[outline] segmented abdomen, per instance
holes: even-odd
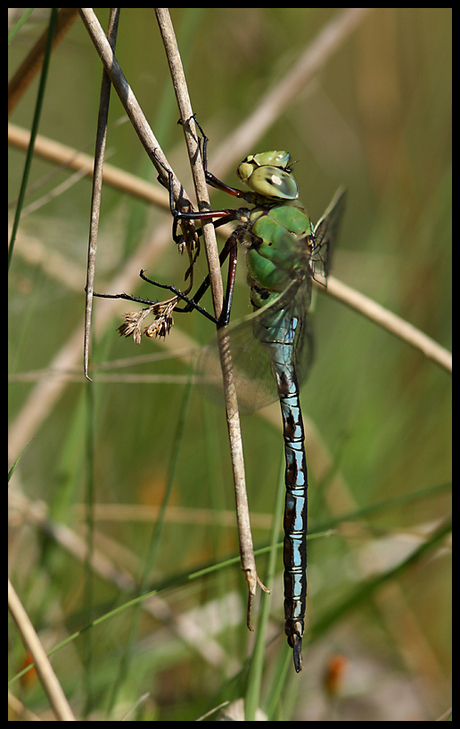
[[[286,466],[285,475],[286,490],[284,524],[284,589],[285,629],[289,644],[293,649],[295,670],[299,672],[302,667],[302,641],[306,604],[307,584],[306,573],[307,493],[308,484],[306,459],[304,443],[304,432],[299,395],[299,388],[294,363],[295,328],[299,325],[296,317],[284,322],[284,336],[280,339],[279,335],[280,329],[266,326],[263,337],[259,322],[258,338],[269,353],[276,382],[282,411]]]

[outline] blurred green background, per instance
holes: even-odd
[[[260,138],[239,157],[269,149],[287,149],[296,161],[295,174],[306,209],[316,222],[341,183],[348,189],[347,208],[332,274],[410,322],[447,348],[451,340],[451,8],[379,8],[370,10]],[[94,375],[91,403],[80,368],[53,405],[37,402],[41,415],[22,456],[11,486],[15,495],[46,504],[49,516],[85,537],[82,503],[126,505],[126,512],[103,511],[96,525],[95,545],[121,573],[139,582],[152,530],[151,508],[162,503],[174,448],[179,449],[169,505],[192,510],[171,512],[162,525],[150,590],[238,552],[236,524],[223,525],[219,512],[235,508],[224,414],[192,388],[179,441],[177,431],[190,365],[175,354],[184,331],[199,347],[212,337],[212,324],[196,314],[176,317],[165,360],[151,361],[148,355],[164,353],[161,342],[146,339],[139,348],[115,332],[129,303],[111,302],[114,318],[93,344],[92,364],[134,359],[109,383]],[[316,362],[302,395],[310,470],[310,524],[313,529],[356,509],[357,519],[340,525],[332,537],[312,540],[309,547],[309,627],[352,596],[364,581],[396,565],[446,518],[450,503],[444,487],[451,479],[451,386],[449,376],[417,351],[321,292],[315,299],[313,317],[317,347]],[[439,550],[334,620],[305,653],[305,669],[298,678],[291,669],[274,718],[355,721],[434,720],[450,706],[450,552]],[[85,267],[92,182],[85,178],[23,217],[10,273],[9,317],[10,422],[15,434],[11,463],[24,445],[17,425],[42,377],[33,372],[47,369],[77,331],[83,336]],[[264,94],[280,81],[341,9],[324,8],[171,9],[195,113],[209,137],[210,170],[214,151],[256,109]],[[146,691],[152,692],[138,710],[138,720],[192,720],[218,702],[244,694],[239,681],[227,682],[250,653],[253,638],[245,627],[245,583],[238,566],[161,591],[170,627],[173,617],[200,615],[223,650],[223,658],[208,659],[152,615],[141,614],[133,644],[131,663],[116,700],[116,720]],[[47,648],[136,594],[107,578],[90,576],[83,562],[31,522],[14,500],[10,561],[13,580]],[[164,50],[152,9],[122,9],[116,56],[165,152],[189,194],[193,188]],[[79,19],[53,53],[39,133],[92,155],[100,92],[101,64]],[[181,287],[187,264],[171,242],[155,250],[155,232],[169,219],[169,213],[107,187],[103,191],[95,290],[112,293],[110,282],[142,245],[152,245],[147,275]],[[92,630],[91,647],[80,637],[52,660],[77,715],[103,719],[128,638],[131,612],[127,610]],[[280,420],[276,405],[269,411],[242,417],[248,489],[256,546],[266,545],[283,453]],[[129,123],[108,130],[108,162],[152,182],[157,177]],[[281,556],[272,600],[273,642],[267,651],[261,706],[268,696],[284,647]],[[37,9],[10,46],[11,75],[49,22],[47,12]],[[32,165],[27,205],[41,199],[70,176],[66,169],[45,180],[53,166],[37,158]],[[10,118],[12,122],[29,130],[38,86],[36,79]],[[18,195],[25,153],[9,147],[9,200]],[[323,678],[332,655],[344,655],[347,667],[334,694]],[[249,311],[244,265],[240,265],[233,320]],[[31,681],[26,704],[39,713],[48,706],[40,688]],[[12,642],[12,675],[21,667],[22,648],[16,636]],[[113,89],[109,124],[125,114]],[[223,178],[232,186],[238,159],[231,160]],[[359,509],[381,504],[370,518],[358,519]],[[213,207],[233,205],[224,194],[215,193]],[[129,293],[158,298],[144,283]],[[410,494],[415,498],[383,507],[386,499]],[[95,10],[106,28],[108,9]],[[196,275],[206,274],[203,254]],[[257,562],[263,578],[264,557]],[[32,372],[30,382],[17,377]]]

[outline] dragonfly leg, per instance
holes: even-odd
[[[100,298],[117,299],[121,299],[138,303],[145,304],[149,306],[152,306],[158,303],[157,301],[153,301],[146,299],[129,295],[125,293],[113,294],[101,294],[94,292],[93,296]]]
[[[203,165],[207,183],[216,189],[218,189],[231,195],[243,199],[252,205],[255,201],[255,195],[251,192],[246,192],[233,187],[226,184],[220,180],[208,170],[207,161],[207,148],[209,139],[203,130],[195,115],[193,115],[196,124],[202,136],[203,141],[202,150]]]
[[[219,322],[216,318],[193,300],[172,285],[165,284],[149,279],[142,269],[139,276],[148,283],[171,292],[180,299],[186,302],[188,308],[181,309],[176,307],[175,311],[182,313],[191,311],[195,309],[216,324]],[[100,298],[117,299],[121,299],[138,303],[144,304],[148,306],[154,306],[162,302],[154,301],[134,296],[125,293],[113,294],[101,294],[94,292],[93,296]]]
[[[153,281],[146,277],[143,270],[140,274],[141,278],[147,282],[170,291],[186,302],[186,306],[182,308],[175,307],[175,311],[181,313],[187,313],[196,310],[218,325],[219,327],[228,324],[231,308],[233,296],[235,281],[237,262],[237,253],[238,237],[234,232],[228,239],[219,256],[220,265],[222,266],[228,256],[229,260],[229,265],[226,288],[226,293],[223,310],[218,320],[210,314],[202,307],[198,303],[209,288],[210,284],[210,279],[208,274],[192,298],[187,296],[174,286],[163,284]]]
[[[230,209],[225,209],[210,211],[186,211],[180,210],[174,199],[173,178],[173,174],[171,170],[164,165],[154,151],[153,154],[158,163],[165,171],[168,177],[169,206],[171,214],[173,218],[173,226],[172,237],[177,244],[183,242],[183,236],[178,233],[178,225],[182,222],[200,220],[213,221],[214,218],[222,218],[219,222],[214,223],[215,227],[237,219],[238,211]],[[206,178],[210,185],[208,175],[216,180],[218,180],[205,169]],[[225,184],[221,182],[222,187],[218,189],[224,189],[228,192],[234,188],[226,188]],[[159,175],[158,180],[165,187],[167,186]],[[201,235],[201,230],[196,230],[197,235]],[[242,193],[238,196],[243,197],[245,193],[237,191]]]
[[[145,274],[144,270],[141,270],[140,275],[141,278],[148,283],[171,292],[185,302],[189,308],[180,309],[176,308],[175,311],[182,313],[194,310],[198,311],[214,323],[218,324],[218,320],[213,315],[208,312],[195,301],[183,293],[173,285],[165,284],[149,279]],[[121,298],[125,298],[122,295]],[[134,297],[133,300],[137,300]]]
[[[227,278],[226,293],[223,310],[219,320],[202,307],[198,303],[209,287],[210,283],[208,274],[192,299],[173,285],[165,284],[149,279],[142,269],[139,275],[142,279],[150,284],[169,291],[186,303],[183,308],[176,307],[175,311],[179,313],[187,313],[196,310],[214,323],[220,326],[226,325],[229,320],[234,288],[237,260],[237,236],[233,233],[227,241],[219,256],[221,266],[229,256],[229,269]],[[98,298],[121,299],[151,306],[158,304],[159,302],[130,295],[125,293],[113,294],[100,294],[95,292],[93,295]]]
[[[219,322],[219,327],[228,324],[231,309],[235,280],[237,261],[237,251],[238,237],[234,232],[228,239],[219,256],[220,265],[222,266],[228,256],[229,260],[229,267],[227,277],[226,292],[223,310]],[[189,312],[193,309],[199,310],[196,305],[208,289],[210,285],[210,279],[208,274],[188,305],[181,309],[176,309],[176,311],[185,312]]]

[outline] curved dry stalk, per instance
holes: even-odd
[[[81,8],[80,12],[82,19],[103,62],[106,74],[114,86],[133,126],[149,157],[159,173],[159,175],[168,186],[172,185],[174,200],[180,204],[181,209],[192,210],[193,206],[185,194],[182,185],[175,175],[151,129],[145,116],[115,57],[112,45],[106,36],[94,12],[89,8]],[[85,321],[84,366],[85,375],[88,379],[89,337],[92,297],[92,286],[94,275],[95,238],[93,225],[93,232],[90,237],[88,264],[87,291]],[[191,225],[186,224],[185,228],[189,229]]]
[[[195,188],[197,198],[200,210],[210,210],[209,192],[205,177],[202,159],[193,116],[193,110],[188,91],[184,72],[169,12],[167,8],[156,8],[155,10],[167,57],[185,136]],[[212,222],[203,221],[202,227],[209,272],[215,315],[217,319],[220,315],[223,307],[223,287],[215,230]]]
[[[105,34],[95,14],[91,8],[79,8],[80,14],[92,41],[101,59],[113,85],[141,142],[149,157],[164,182],[168,184],[167,170],[172,172],[173,180],[174,200],[180,200],[182,209],[193,209],[192,203],[186,194],[180,182],[174,173],[141,108],[117,61]]]
[[[48,696],[49,700],[58,720],[67,721],[76,721],[75,717],[53,668],[33,625],[10,580],[8,580],[8,604],[9,610],[21,634],[22,640],[34,659],[35,665],[44,689]]]
[[[169,209],[169,198],[165,190],[156,184],[147,181],[109,163],[105,163],[103,170],[103,183],[120,191],[134,196],[148,203],[156,205],[165,209]],[[75,171],[83,172],[87,177],[92,177],[94,168],[94,157],[88,154],[37,133],[33,154],[40,158]],[[10,122],[8,122],[8,143],[19,149],[27,150],[30,142],[30,131]]]
[[[241,560],[249,591],[247,624],[250,628],[250,613],[253,596],[256,592],[257,582],[263,586],[257,575],[254,553],[246,485],[241,428],[229,339],[224,327],[218,330],[219,351],[223,377],[227,424],[235,492],[237,518]],[[188,148],[195,187],[200,210],[210,210],[209,196],[200,149],[197,138],[191,103],[174,31],[168,9],[157,8],[155,11],[164,43]],[[215,230],[212,222],[203,221],[202,227],[209,269],[211,288],[216,318],[220,316],[223,309],[223,286]]]
[[[346,304],[351,308],[382,327],[420,351],[427,357],[449,372],[452,372],[452,354],[445,348],[411,324],[363,294],[345,284],[332,276],[328,276],[327,291],[329,295]]]
[[[88,247],[85,307],[84,340],[84,375],[91,382],[88,371],[89,363],[91,319],[92,311],[98,233],[100,212],[107,129],[111,86],[111,82],[106,69],[103,70],[97,131],[92,188],[91,211]],[[120,10],[119,8],[111,8],[110,12],[107,39],[113,51],[115,50]]]

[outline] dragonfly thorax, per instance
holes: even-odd
[[[305,278],[310,275],[309,263],[314,235],[312,223],[307,213],[298,203],[290,202],[283,205],[268,207],[256,207],[251,212],[251,222],[246,228],[243,242],[247,250],[246,261],[250,280],[262,289],[281,294],[292,280]]]

